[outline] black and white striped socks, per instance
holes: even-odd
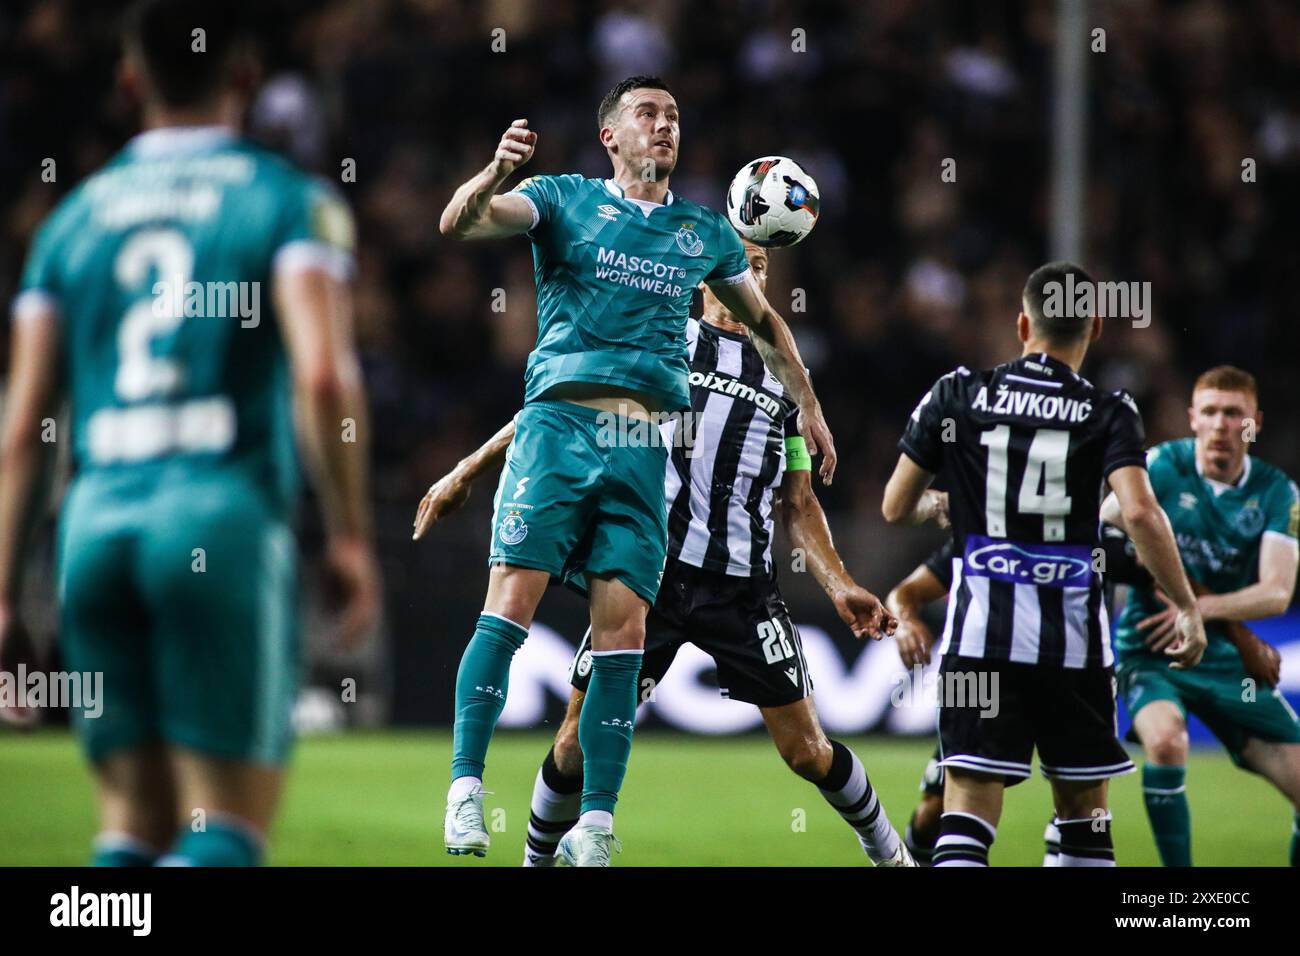
[[[555,762],[553,747],[548,753],[536,777],[531,802],[531,809],[526,838],[525,866],[549,865],[553,859],[559,839],[578,822],[583,784],[583,775],[572,777],[562,774]]]
[[[824,798],[855,831],[864,850],[875,863],[890,859],[897,852],[901,839],[889,821],[883,807],[873,789],[862,764],[854,753],[838,741],[831,740],[832,762],[826,777],[817,785]]]
[[[941,816],[940,831],[932,856],[932,866],[937,867],[987,867],[990,848],[996,836],[996,828],[979,817],[964,812],[950,811]]]
[[[1060,835],[1059,867],[1112,867],[1116,866],[1111,827],[1112,819],[1110,813],[1092,818],[1057,821],[1056,825]]]
[[[1054,815],[1045,828],[1044,837],[1045,852],[1043,866],[1048,867],[1060,866],[1061,837],[1056,817]]]

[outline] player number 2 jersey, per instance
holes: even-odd
[[[689,409],[685,331],[694,289],[701,282],[739,282],[749,270],[741,241],[722,215],[669,193],[665,204],[643,206],[624,197],[622,189],[611,180],[588,179],[577,175],[532,177],[521,183],[514,192],[528,200],[535,217],[529,236],[533,242],[539,336],[527,364],[525,402],[540,399],[563,383],[607,384],[653,395],[667,412]]]
[[[1124,392],[1103,393],[1065,364],[1041,353],[984,371],[956,370],[941,378],[915,408],[898,448],[925,470],[939,474],[947,486],[955,549],[952,586],[941,653],[1072,668],[1109,666],[1114,662],[1096,555],[1102,481],[1119,466],[1145,466],[1142,422],[1134,401]]]
[[[350,267],[352,224],[350,214],[330,190],[281,158],[217,126],[157,129],[139,135],[102,169],[70,192],[42,226],[28,256],[13,321],[22,321],[30,308],[48,303],[58,312],[65,383],[70,393],[74,466],[80,474],[112,472],[139,476],[174,461],[195,468],[234,464],[269,492],[269,501],[288,510],[297,484],[288,365],[272,303],[272,278],[276,270],[311,264],[344,276]]]

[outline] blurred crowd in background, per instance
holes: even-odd
[[[930,382],[957,364],[991,365],[1019,354],[1013,325],[1027,272],[1048,257],[1054,1],[852,0],[803,4],[749,0],[332,0],[267,0],[263,7],[267,75],[248,120],[253,131],[340,185],[359,222],[358,325],[373,410],[375,501],[407,521],[425,486],[507,421],[522,400],[522,370],[535,336],[531,251],[526,239],[460,245],[437,234],[438,214],[456,186],[490,159],[500,133],[514,118],[527,117],[540,140],[528,172],[608,175],[609,163],[597,140],[596,105],[612,83],[635,72],[668,80],[682,109],[682,150],[673,191],[720,210],[731,174],[751,158],[774,153],[795,157],[819,182],[823,215],[806,243],[774,254],[769,297],[792,323],[838,441],[840,477],[822,498],[843,519],[873,524],[905,417]],[[1258,454],[1300,475],[1300,414],[1296,407],[1300,257],[1300,5],[1284,0],[1095,0],[1088,21],[1104,31],[1105,52],[1088,53],[1089,111],[1086,267],[1099,279],[1152,282],[1155,303],[1149,328],[1111,321],[1083,371],[1097,384],[1135,392],[1152,442],[1185,434],[1188,387],[1201,370],[1221,362],[1240,364],[1260,377],[1266,413]],[[64,192],[114,153],[135,129],[136,112],[114,83],[117,3],[72,0],[5,0],[0,24],[0,296],[13,294],[32,229]],[[42,182],[41,162],[57,159],[57,182]],[[339,181],[345,159],[355,160],[355,182]],[[940,181],[947,158],[955,159],[956,182]],[[1242,182],[1246,158],[1254,159],[1256,182]],[[505,311],[492,310],[496,289],[505,289]]]

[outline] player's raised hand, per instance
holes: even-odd
[[[527,129],[528,119],[516,119],[502,136],[494,157],[497,173],[504,178],[523,165],[532,157],[537,139],[537,133]]]
[[[930,629],[918,616],[905,616],[898,619],[898,626],[894,633],[900,658],[905,667],[910,668],[918,665],[929,665],[931,661],[931,650],[935,642],[934,636]]]
[[[470,482],[457,468],[441,478],[430,487],[420,503],[414,523],[413,540],[419,540],[435,522],[446,517],[462,507],[469,497],[471,486]]]
[[[1195,667],[1200,661],[1208,644],[1201,615],[1198,609],[1178,612],[1176,627],[1178,638],[1164,653],[1176,659],[1169,664],[1171,668],[1180,670]]]
[[[378,567],[371,543],[357,537],[336,535],[327,543],[326,558],[328,579],[326,591],[332,602],[337,605],[339,624],[338,639],[343,648],[350,650],[360,647],[373,633],[379,621],[381,602],[381,587]]]
[[[861,639],[869,636],[878,641],[885,635],[892,635],[899,623],[874,594],[855,584],[835,591],[831,596],[832,602],[841,618],[850,628],[856,638]]]
[[[818,403],[809,408],[801,409],[799,416],[799,431],[805,442],[810,457],[822,453],[822,461],[819,472],[824,484],[831,485],[837,461],[837,457],[832,436]]]

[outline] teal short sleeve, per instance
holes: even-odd
[[[737,279],[749,270],[748,261],[743,243],[739,236],[726,220],[715,213],[715,218],[718,224],[718,256],[714,267],[705,278],[705,283],[726,282]]]

